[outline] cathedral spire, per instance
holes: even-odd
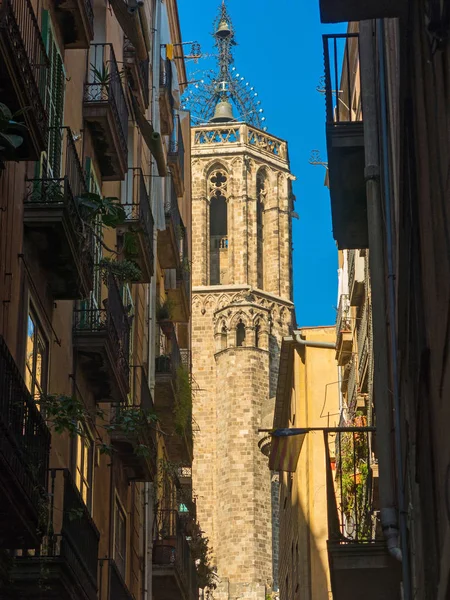
[[[204,124],[209,122],[242,121],[263,129],[265,120],[257,93],[244,76],[237,72],[234,63],[233,48],[236,44],[234,27],[225,0],[222,0],[216,17],[213,23],[213,33],[216,62],[216,68],[203,74],[203,77],[195,87],[189,89],[183,99],[183,106],[191,111],[193,125]],[[198,81],[198,74],[194,75],[193,80]]]

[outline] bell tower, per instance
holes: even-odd
[[[290,173],[286,142],[268,133],[255,96],[244,82],[233,75],[234,28],[223,1],[214,25],[214,37],[219,59],[217,73],[196,98],[191,96],[185,103],[197,119],[192,126],[192,196],[193,250],[192,273],[193,288],[192,327],[194,398],[193,415],[197,430],[194,440],[193,485],[197,498],[198,519],[210,542],[217,571],[217,589],[212,592],[214,600],[236,600],[243,597],[254,600],[265,600],[266,594],[277,588],[277,539],[276,520],[278,493],[275,475],[270,473],[266,458],[258,448],[258,427],[271,427],[276,389],[281,338],[288,334],[292,319],[291,248],[292,177]]]

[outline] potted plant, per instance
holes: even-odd
[[[166,298],[164,302],[158,305],[156,311],[156,319],[162,331],[166,337],[170,337],[173,331],[174,327],[172,320],[173,314],[173,302],[167,298]]]

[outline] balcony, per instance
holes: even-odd
[[[164,438],[167,451],[172,462],[188,466],[192,464],[193,451],[192,422],[190,421],[184,430],[178,429],[176,421],[177,389],[179,373],[182,364],[180,351],[174,330],[170,338],[170,347],[167,353],[156,357],[155,362],[155,410],[160,420],[162,429],[169,435]]]
[[[132,91],[139,103],[142,109],[148,108],[149,104],[149,74],[150,70],[149,65],[149,58],[144,60],[140,60],[134,46],[130,40],[125,35],[124,40],[124,59],[125,67],[127,70],[129,83]]]
[[[104,308],[94,308],[78,309],[74,310],[73,341],[80,363],[91,386],[97,402],[126,402],[129,389],[129,349],[130,327],[129,317],[124,307],[119,289],[113,277],[109,277],[108,298],[103,301]]]
[[[348,271],[349,273],[348,280],[350,304],[353,306],[358,306],[364,297],[365,289],[365,264],[364,257],[361,256],[359,250],[348,250]]]
[[[76,598],[80,600],[97,600],[97,577],[99,533],[68,469],[50,469],[50,487],[49,491],[50,507],[48,533],[44,538],[42,545],[36,549],[22,551],[14,560],[12,572],[14,590],[21,599],[34,599],[38,588],[40,600],[52,600],[58,598]]]
[[[180,267],[180,253],[183,241],[186,234],[185,228],[179,211],[178,200],[173,180],[169,177],[170,185],[170,192],[165,200],[165,214],[166,230],[158,230],[158,242],[157,246],[158,254],[158,258],[161,268],[166,269]]]
[[[125,224],[118,228],[118,233],[123,235],[122,251],[125,259],[135,262],[140,269],[141,273],[140,283],[149,283],[154,272],[154,255],[153,246],[154,222],[149,197],[141,169],[137,168],[128,169],[124,184],[123,205],[127,216]]]
[[[127,169],[127,153],[128,111],[120,75],[112,44],[91,44],[89,52],[87,53],[86,78],[84,89],[83,115],[91,133],[93,143],[103,181],[116,181],[124,179]]]
[[[187,242],[184,237],[183,242],[184,251],[181,253],[184,257],[181,262],[181,266],[174,270],[165,270],[165,288],[169,301],[173,304],[172,319],[174,322],[187,323],[190,317],[190,284],[191,280],[190,265],[187,255]]]
[[[99,561],[100,575],[100,581],[99,598],[107,598],[107,600],[135,600],[134,596],[130,591],[126,583],[117,563],[112,559],[102,559]],[[104,588],[106,596],[102,594]]]
[[[352,344],[353,346],[352,335],[351,310],[348,294],[341,294],[339,302],[336,325],[336,358],[338,365],[343,366],[349,361],[352,355]]]
[[[379,506],[376,492],[377,484],[378,464],[372,462],[371,438],[372,434],[367,428],[362,428],[361,432],[325,433],[327,459],[326,464],[327,474],[328,552],[332,591],[334,600],[348,600],[348,598],[364,598],[364,600],[400,600],[401,563],[390,557],[386,547],[378,517]]]
[[[375,19],[399,17],[403,15],[407,6],[407,0],[366,0],[362,2],[359,0],[320,0],[320,15],[322,23],[348,22]]]
[[[350,368],[348,373],[347,396],[347,407],[350,414],[354,414],[357,406],[357,372],[356,363],[353,359],[350,364]]]
[[[358,34],[323,35],[325,70],[326,130],[328,157],[328,169],[332,216],[333,234],[339,249],[368,248],[367,210],[364,170],[365,166],[364,136],[360,97],[359,44]]]
[[[44,495],[47,488],[47,474],[50,446],[50,433],[41,415],[28,391],[14,360],[2,336],[0,336],[0,509],[0,548],[17,548],[30,547],[41,543],[38,528],[42,525],[40,511],[45,504]]]
[[[203,150],[207,153],[213,153],[219,151],[241,152],[246,153],[256,158],[260,158],[262,154],[267,161],[276,167],[285,168],[287,157],[287,144],[284,140],[270,135],[266,132],[242,122],[235,122],[231,123],[215,124],[192,129],[192,144],[195,150]]]
[[[173,128],[173,113],[174,101],[172,93],[172,66],[169,59],[163,59],[161,56],[160,65],[159,96],[160,115],[161,123],[161,134],[166,135],[170,135]]]
[[[187,540],[183,525],[176,510],[159,510],[156,515],[156,538],[153,542],[153,592],[154,600],[198,600],[198,589],[196,568],[190,552],[189,544]]]
[[[25,232],[38,252],[41,262],[48,271],[49,283],[54,299],[63,300],[81,299],[88,296],[93,284],[93,274],[92,237],[85,229],[77,207],[76,198],[87,190],[84,175],[70,129],[66,127],[53,131],[61,139],[58,145],[62,150],[62,164],[60,170],[62,177],[48,177],[45,173],[41,178],[28,180],[28,193],[24,202],[24,220]]]
[[[358,361],[359,381],[364,382],[366,378],[368,366],[369,348],[369,336],[368,323],[369,309],[367,303],[365,303],[363,308],[362,315],[359,320],[357,332]],[[361,386],[361,391],[365,391],[365,385]]]
[[[91,41],[94,36],[94,14],[92,0],[54,0],[55,16],[59,26],[64,44],[66,49],[88,49]]]
[[[185,159],[182,131],[178,114],[174,118],[174,123],[169,145],[168,162],[175,187],[176,195],[179,197],[183,197],[185,188],[184,183],[184,157]]]
[[[48,133],[47,129],[48,125],[44,97],[44,92],[49,69],[49,63],[35,14],[30,0],[3,0],[0,7],[0,79],[2,83],[1,102],[8,106],[12,113],[26,109],[19,119],[25,123],[27,131],[23,142],[10,160],[37,160],[41,152],[47,148]]]
[[[133,412],[132,420],[136,414],[135,410],[143,409],[137,431],[133,433],[129,430],[126,434],[119,430],[114,430],[110,432],[111,439],[111,443],[118,457],[121,461],[128,481],[148,482],[153,481],[156,475],[157,467],[157,455],[156,434],[155,425],[146,421],[145,407],[141,403],[138,407],[134,406],[125,406],[121,405],[114,407],[115,414],[119,421],[123,418],[127,420],[127,413]],[[148,387],[148,383],[144,384]]]

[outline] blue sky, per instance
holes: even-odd
[[[294,296],[298,326],[305,326],[334,324],[336,315],[337,277],[337,250],[332,235],[329,192],[324,185],[325,169],[321,166],[313,166],[308,163],[312,149],[319,149],[322,160],[326,161],[325,120],[325,107],[324,96],[316,91],[323,73],[322,33],[334,33],[345,30],[343,25],[325,26],[320,24],[318,0],[228,0],[227,5],[236,31],[235,66],[258,92],[269,132],[288,141],[292,172],[298,178],[294,183],[294,193],[297,199],[295,209],[301,219],[293,221],[294,263]],[[183,41],[197,40],[201,44],[202,52],[213,52],[212,23],[217,14],[220,0],[178,0]],[[201,68],[202,60],[193,69]]]

